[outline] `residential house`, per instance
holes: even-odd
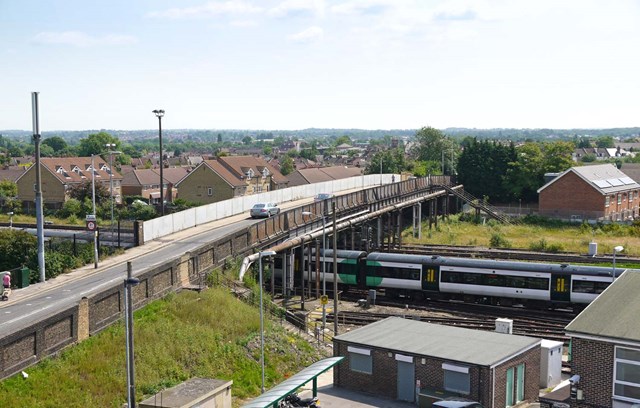
[[[638,217],[640,200],[639,195],[640,185],[631,178],[611,164],[572,167],[538,189],[539,199],[539,215],[567,220],[584,221],[608,220],[613,221],[624,221]]]
[[[259,193],[288,187],[289,181],[274,168],[261,158],[250,156],[225,156],[212,160],[205,160],[176,184],[179,191],[179,198],[203,204],[207,204],[245,195],[251,195]]]
[[[288,175],[289,187],[335,180],[358,176],[362,176],[362,169],[357,167],[333,166],[329,167],[307,168],[297,170]]]
[[[394,317],[385,319],[334,337],[333,342],[334,356],[344,356],[342,363],[334,367],[334,385],[340,387],[409,402],[417,402],[419,406],[431,406],[430,402],[452,396],[463,397],[479,402],[486,407],[509,407],[525,401],[533,402],[538,399],[540,374],[541,340],[529,337],[441,325]]]
[[[148,200],[149,204],[160,204],[160,168],[156,169],[144,169],[134,170],[125,174],[122,183],[122,194],[125,196],[141,196]],[[177,190],[174,185],[188,174],[188,169],[180,167],[163,168],[163,192],[165,196],[165,202],[173,202],[177,196]]]
[[[41,186],[43,206],[55,209],[60,208],[69,197],[67,192],[72,186],[81,184],[93,180],[97,183],[103,184],[106,188],[113,192],[114,202],[121,203],[121,186],[122,176],[116,171],[110,168],[108,162],[99,156],[87,157],[40,158],[41,176]],[[18,199],[23,202],[23,206],[29,210],[33,209],[35,200],[36,167],[34,164],[16,180],[18,192]]]

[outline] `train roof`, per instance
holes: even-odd
[[[339,258],[348,259],[357,259],[367,256],[366,252],[362,251],[348,250],[337,250],[335,255]],[[321,250],[321,254],[325,257],[333,257],[333,249],[327,249],[325,250]]]
[[[494,260],[447,257],[435,255],[421,255],[390,253],[370,253],[367,257],[367,261],[382,261],[403,263],[417,263],[425,265],[444,266],[455,266],[472,268],[495,269],[503,269],[536,272],[559,273],[577,274],[596,276],[611,276],[613,268],[608,266],[607,267],[543,263]],[[616,275],[618,276],[624,272],[625,268],[616,268]]]

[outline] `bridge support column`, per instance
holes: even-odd
[[[413,216],[412,220],[413,230],[413,237],[416,238],[421,239],[421,213],[422,205],[420,204],[416,204],[412,207],[413,211]]]
[[[316,240],[316,247],[315,268],[316,274],[315,272],[316,288],[316,298],[320,298],[320,245],[318,240]]]
[[[382,246],[382,225],[383,227],[382,218],[382,214],[381,216],[377,218],[377,246],[379,251]]]
[[[396,243],[399,248],[402,244],[402,239],[401,234],[403,227],[402,208],[400,211],[399,209],[397,216],[396,231],[396,235],[397,241]]]

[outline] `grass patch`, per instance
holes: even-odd
[[[259,310],[244,303],[222,289],[214,288],[200,293],[185,291],[154,302],[134,314],[134,333],[136,397],[139,401],[165,388],[173,386],[193,377],[206,377],[233,381],[232,391],[234,407],[240,406],[243,400],[259,395],[261,388]],[[125,329],[123,324],[116,324],[95,336],[63,352],[56,358],[50,358],[27,370],[29,377],[25,379],[18,375],[0,382],[1,406],[30,407],[121,407],[126,400]],[[265,386],[269,388],[291,375],[326,356],[299,337],[290,334],[279,325],[271,322],[265,316]]]
[[[409,244],[416,243],[465,246],[470,245],[485,247],[524,249],[547,252],[555,252],[588,253],[589,243],[594,242],[598,243],[598,255],[612,255],[614,246],[622,245],[625,249],[623,255],[640,256],[640,225],[604,224],[589,225],[585,223],[581,224],[571,224],[546,220],[540,220],[535,217],[526,218],[524,223],[517,225],[503,225],[490,220],[476,219],[467,215],[456,215],[450,217],[449,221],[439,221],[437,228],[428,229],[428,221],[421,223],[424,232],[422,240],[413,237],[413,228],[408,228],[402,232],[402,242]]]

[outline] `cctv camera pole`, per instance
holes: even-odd
[[[91,158],[92,185],[92,200],[93,216],[96,223],[94,230],[94,268],[97,269],[98,267],[99,254],[98,251],[98,241],[97,243],[98,234],[96,214],[96,207],[95,184],[95,175],[94,160],[94,156],[92,153]]]
[[[35,176],[36,180],[35,185],[35,198],[36,212],[37,234],[37,246],[38,262],[40,282],[45,282],[45,275],[44,238],[43,225],[43,209],[41,185],[40,151],[40,143],[41,137],[39,129],[39,115],[38,92],[32,92],[32,109],[33,131],[33,138],[35,146]]]

